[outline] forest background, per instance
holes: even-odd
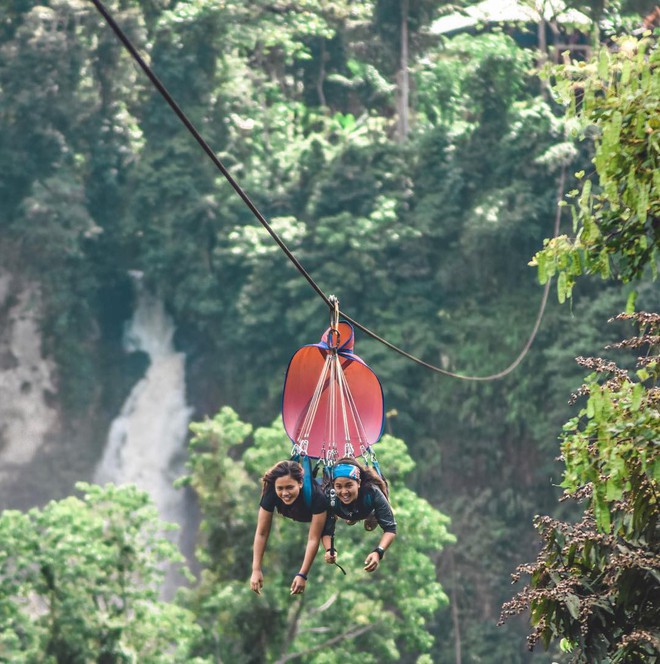
[[[499,662],[558,661],[562,654],[526,653],[524,618],[496,627],[501,605],[512,595],[509,576],[519,562],[533,559],[539,546],[531,521],[536,513],[570,516],[570,506],[556,504],[562,469],[556,461],[561,426],[576,410],[567,401],[584,376],[574,356],[596,354],[622,336],[623,325],[606,321],[627,307],[628,291],[603,281],[581,282],[568,308],[549,298],[538,334],[522,365],[500,381],[474,382],[434,375],[358,333],[357,348],[384,384],[388,417],[380,455],[400,497],[399,520],[419,523],[394,543],[390,573],[362,597],[340,589],[338,577],[323,570],[316,607],[334,606],[302,631],[300,613],[282,593],[291,572],[285,562],[303,546],[299,535],[282,536],[273,546],[273,595],[249,597],[246,562],[258,497],[256,479],[267,463],[290,451],[276,420],[286,364],[298,346],[316,340],[326,325],[328,309],[290,265],[135,66],[89,2],[1,1],[0,260],[3,272],[3,322],[28,284],[39,317],[42,353],[54,362],[54,380],[46,401],[57,414],[43,446],[24,464],[12,458],[0,484],[1,508],[25,509],[71,495],[78,480],[90,481],[120,406],[149,363],[144,353],[124,351],[121,332],[134,311],[134,272],[163,301],[176,326],[175,345],[186,357],[186,393],[197,420],[218,416],[196,427],[187,481],[200,501],[206,530],[198,554],[206,571],[178,606],[143,625],[161,635],[182,624],[180,661],[282,661],[299,650],[321,663],[360,652],[360,661]],[[529,260],[555,231],[557,199],[575,187],[574,172],[591,169],[591,144],[570,139],[563,111],[538,75],[538,64],[554,56],[523,45],[531,33],[523,25],[440,38],[428,28],[450,5],[434,2],[184,2],[108,2],[108,7],[219,156],[325,292],[339,295],[342,310],[399,346],[450,371],[482,377],[500,371],[514,359],[531,334],[543,293]],[[621,32],[636,27],[650,3],[572,3]],[[156,512],[141,512],[139,494],[102,494],[87,486],[82,503],[68,503],[71,511],[109,503],[130,524],[138,513],[153,527]],[[658,291],[646,280],[637,285],[638,307],[658,311]],[[52,655],[76,632],[54,638],[34,635],[32,662],[46,638]],[[121,636],[102,646],[120,662],[119,649],[145,635]],[[385,616],[371,631],[358,615]],[[142,654],[142,661],[168,661],[170,655]],[[568,233],[572,222],[565,212],[559,230]],[[356,551],[363,540],[354,533],[349,536]],[[418,597],[418,607],[405,606],[405,598]],[[16,361],[4,354],[3,369]]]

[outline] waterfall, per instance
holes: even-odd
[[[136,278],[137,300],[134,314],[124,333],[123,344],[126,352],[143,351],[149,356],[150,363],[145,375],[134,387],[111,425],[103,455],[95,473],[95,482],[102,484],[108,482],[119,484],[133,483],[150,494],[163,520],[184,525],[186,509],[183,491],[174,489],[172,485],[174,480],[181,475],[185,443],[192,410],[186,403],[185,386],[185,356],[173,348],[174,325],[164,308],[162,301],[146,290]]]

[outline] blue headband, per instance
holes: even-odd
[[[358,467],[351,464],[339,464],[334,467],[333,472],[333,479],[336,479],[340,477],[346,477],[352,479],[356,481],[360,481],[360,470]]]

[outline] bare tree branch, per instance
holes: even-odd
[[[305,606],[305,596],[301,596],[297,606],[284,643],[284,651],[288,650],[295,638],[298,631],[298,628],[302,612]]]
[[[320,613],[325,611],[332,606],[339,596],[339,592],[334,592],[326,602],[317,608],[310,610],[310,613]]]
[[[293,653],[285,655],[276,661],[275,664],[283,664],[291,660],[306,656],[332,646],[341,641],[355,638],[365,633],[374,627],[377,623],[375,623],[352,630],[340,634],[318,645],[301,652]]]

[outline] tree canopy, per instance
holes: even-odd
[[[182,563],[182,555],[164,535],[156,510],[148,495],[132,486],[118,487],[111,485],[102,487],[81,483],[77,486],[83,497],[70,497],[24,513],[6,510],[0,516],[0,529],[3,545],[0,562],[0,659],[7,662],[67,664],[92,661],[113,663],[139,661],[151,664],[174,662],[202,664],[211,660],[192,657],[190,647],[201,631],[190,610],[158,599],[166,563]]]
[[[537,518],[536,524],[545,544],[535,564],[520,566],[519,571],[532,575],[528,586],[504,607],[503,617],[530,607],[534,630],[528,639],[532,647],[541,639],[546,647],[556,638],[577,662],[656,662],[659,653],[660,543],[658,532],[660,465],[657,434],[660,429],[659,368],[660,314],[641,312],[622,314],[617,318],[634,322],[636,335],[614,345],[618,350],[637,355],[635,372],[600,358],[578,358],[578,363],[591,372],[572,399],[583,403],[578,414],[563,426],[561,450],[565,468],[562,484],[566,497],[584,504],[584,514],[575,524],[547,517]],[[646,270],[657,276],[660,182],[655,169],[660,151],[657,141],[659,96],[657,44],[646,38],[636,41],[629,38],[618,41],[615,53],[603,49],[589,66],[557,69],[557,87],[583,131],[589,128],[597,143],[594,162],[599,188],[585,180],[574,213],[576,239],[557,238],[535,257],[542,279],[560,269],[559,298],[569,295],[574,278],[584,272],[609,276],[611,263],[619,280],[641,280]],[[577,71],[581,85],[576,102],[574,80]],[[547,261],[554,251],[553,268]]]
[[[595,144],[592,173],[586,175],[584,169],[576,174],[582,185],[568,194],[577,201],[572,207],[574,237],[562,236],[546,240],[546,247],[535,256],[542,283],[556,273],[560,302],[570,296],[576,277],[584,273],[616,278],[626,282],[640,279],[648,268],[657,277],[660,240],[660,176],[657,134],[660,124],[660,82],[657,74],[660,63],[660,53],[656,40],[649,38],[638,40],[629,36],[615,39],[615,50],[602,48],[591,62],[563,65],[552,70],[557,98],[568,109],[569,129],[583,141],[588,135]]]

